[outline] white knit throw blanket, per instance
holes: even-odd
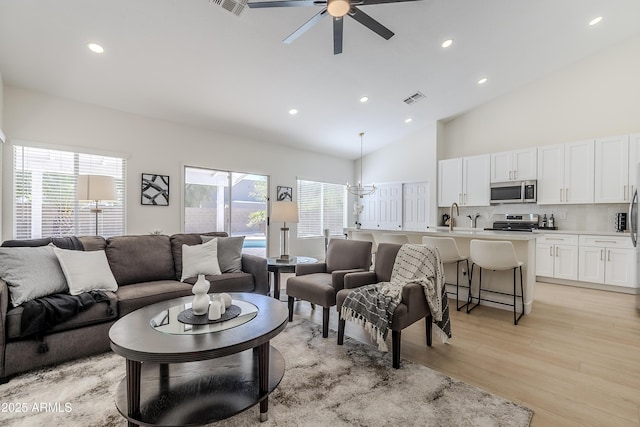
[[[419,283],[422,287],[437,331],[444,343],[451,337],[448,313],[448,308],[444,286],[444,269],[439,253],[435,247],[413,244],[405,244],[400,249],[395,260],[390,281],[360,287],[351,292],[344,301],[341,311],[341,317],[346,320],[353,321],[363,326],[377,344],[380,351],[388,351],[385,340],[390,326],[393,314],[402,297],[402,288],[409,283]]]

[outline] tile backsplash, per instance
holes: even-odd
[[[491,227],[493,223],[492,214],[513,214],[528,213],[539,214],[541,218],[545,213],[548,217],[553,213],[557,230],[604,232],[616,231],[615,226],[616,214],[622,212],[628,212],[628,204],[557,205],[517,204],[504,204],[485,207],[459,207],[460,215],[456,219],[456,225],[460,227],[470,227],[471,223],[467,215],[475,216],[476,212],[480,214],[477,220],[477,228]],[[442,225],[442,214],[450,212],[449,208],[439,208],[438,225]]]

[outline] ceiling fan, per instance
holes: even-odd
[[[363,25],[387,40],[392,37],[394,33],[357,7],[377,4],[407,2],[408,1],[420,1],[418,0],[283,0],[279,1],[266,1],[250,2],[246,4],[251,8],[293,7],[304,6],[319,6],[323,9],[315,15],[282,41],[288,45],[316,24],[327,15],[333,16],[333,29],[334,55],[342,53],[343,37],[343,17],[348,15]]]

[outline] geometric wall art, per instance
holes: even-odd
[[[141,205],[169,206],[169,176],[143,173],[142,176],[141,199]]]
[[[292,188],[290,187],[281,186],[277,186],[277,200],[280,201],[292,201]]]

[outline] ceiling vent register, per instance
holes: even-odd
[[[247,4],[248,0],[210,0],[209,3],[214,4],[220,6],[224,9],[238,16],[242,13],[245,8]]]
[[[411,105],[425,98],[426,96],[422,93],[419,91],[403,100],[407,105]]]

